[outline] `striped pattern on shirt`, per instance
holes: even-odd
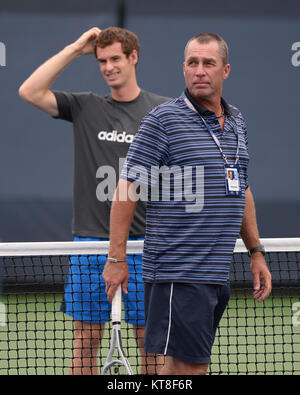
[[[148,282],[192,282],[222,284],[229,282],[229,274],[234,246],[240,231],[243,216],[245,199],[245,190],[248,185],[247,169],[249,160],[248,151],[247,129],[243,118],[239,110],[225,102],[226,118],[223,132],[214,113],[207,110],[202,115],[219,140],[222,148],[231,165],[235,162],[237,139],[233,129],[234,124],[239,135],[239,154],[240,180],[242,192],[241,196],[226,196],[224,162],[219,150],[200,117],[198,113],[189,108],[184,101],[185,95],[156,107],[144,118],[139,130],[129,150],[121,177],[133,182],[139,182],[148,192],[146,227],[143,261],[143,279]],[[164,165],[169,170],[176,169],[170,179],[170,199],[163,195],[162,180],[157,176],[153,182],[154,169],[161,169]],[[161,199],[150,199],[155,184]],[[196,169],[201,169],[203,177],[197,177]],[[185,194],[187,188],[190,194]],[[196,204],[201,208],[197,210]],[[182,198],[178,198],[181,192]],[[194,195],[194,201],[190,200]]]

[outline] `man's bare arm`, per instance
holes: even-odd
[[[268,269],[263,255],[261,252],[257,252],[251,255],[251,270],[253,275],[254,289],[254,298],[261,302],[262,301],[269,296],[272,288],[271,279],[271,274]],[[258,246],[260,243],[259,235],[256,218],[255,205],[252,193],[248,187],[245,193],[245,208],[243,220],[240,234],[242,238],[247,249],[249,250]]]
[[[122,284],[123,293],[127,293],[128,279],[129,279],[128,266],[126,260],[126,249],[128,236],[130,227],[134,214],[136,206],[136,201],[129,198],[130,182],[123,179],[120,179],[117,187],[115,193],[111,209],[110,220],[110,244],[108,256],[125,262],[107,262],[104,268],[103,275],[106,285],[106,292],[110,303],[119,285]]]
[[[50,88],[56,78],[73,60],[79,56],[94,52],[91,43],[101,31],[101,30],[95,27],[84,33],[73,43],[67,46],[57,54],[52,57],[35,70],[31,76],[23,83],[19,89],[19,94],[22,99],[35,106],[44,112],[52,116],[59,116],[56,98]]]

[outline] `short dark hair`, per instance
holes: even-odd
[[[134,33],[126,29],[121,28],[117,27],[110,27],[101,31],[97,37],[94,42],[94,52],[96,56],[97,47],[104,48],[116,42],[120,42],[122,47],[123,52],[127,58],[131,54],[133,50],[136,50],[139,57],[140,50],[140,46],[138,38]]]
[[[205,32],[203,32],[196,35],[189,40],[186,45],[184,53],[184,59],[186,56],[186,52],[189,45],[192,41],[196,41],[201,44],[206,44],[212,41],[216,41],[218,43],[220,52],[224,65],[228,63],[228,48],[227,44],[223,38],[219,35],[215,33]]]

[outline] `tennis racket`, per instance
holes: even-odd
[[[121,329],[121,303],[122,299],[121,290],[121,284],[117,290],[113,298],[112,303],[111,317],[112,325],[112,333],[110,343],[110,347],[108,355],[102,371],[102,375],[131,375],[133,374],[129,363],[126,357],[122,346]],[[117,352],[117,358],[113,360],[115,352]]]

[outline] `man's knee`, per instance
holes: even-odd
[[[102,336],[103,326],[102,324],[94,324],[84,323],[79,321],[75,321],[74,324],[74,341],[80,341],[82,342],[92,344],[90,345],[95,346],[99,345]]]

